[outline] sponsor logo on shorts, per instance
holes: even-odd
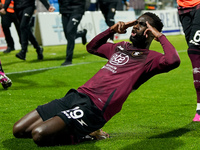
[[[83,127],[84,125],[88,126],[82,119],[80,120],[77,119],[77,120]]]

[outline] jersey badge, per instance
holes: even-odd
[[[127,54],[119,52],[115,52],[117,53],[114,53],[109,61],[112,65],[125,65],[129,60],[129,56]]]

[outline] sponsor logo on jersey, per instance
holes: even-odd
[[[117,67],[113,66],[109,64],[106,64],[106,65],[102,67],[102,69],[106,69],[114,73],[117,73]],[[99,100],[100,102],[100,99],[98,99]],[[101,102],[102,102],[103,101],[101,101]]]

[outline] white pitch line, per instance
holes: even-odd
[[[18,74],[27,73],[41,71],[55,69],[63,67],[67,67],[80,65],[93,63],[98,62],[102,62],[107,60],[103,60],[101,61],[87,62],[78,63],[76,64],[72,64],[64,66],[59,66],[44,68],[29,70],[22,71],[16,72],[5,73],[7,74],[5,75]]]
[[[65,66],[59,66],[44,68],[29,70],[22,71],[16,72],[5,73],[7,74],[5,75],[18,74],[27,73],[41,71],[55,69],[63,67],[67,67],[80,65],[93,63],[106,61],[108,60],[102,60],[100,61],[86,62],[79,63],[75,64],[73,64]],[[177,52],[179,53],[185,52],[188,50],[181,50],[179,51]]]
[[[179,51],[178,52],[178,53],[187,52],[187,50],[181,50]]]

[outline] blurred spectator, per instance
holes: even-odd
[[[105,21],[107,25],[108,26],[110,27],[114,25],[115,23],[114,17],[115,15],[118,2],[118,0],[98,0],[98,4],[101,11],[105,19]],[[108,41],[112,43],[113,43],[114,37],[114,35],[110,37]]]
[[[86,11],[89,10],[91,4],[91,0],[86,0],[85,9]]]
[[[115,20],[114,17],[116,13],[117,6],[119,2],[119,0],[98,0],[98,4],[101,11],[105,19],[105,21],[107,25],[108,26],[110,27],[115,24]],[[129,2],[126,0],[121,0],[120,4],[123,1],[127,8],[128,10],[129,6]],[[109,42],[113,43],[114,37],[114,35],[110,37],[108,41]]]
[[[2,52],[7,53],[9,53],[14,50],[15,50],[15,46],[14,41],[11,34],[10,29],[12,23],[14,23],[16,29],[20,40],[20,29],[19,22],[14,11],[14,1],[12,0],[10,4],[8,10],[7,8],[7,13],[5,15],[1,15],[1,22],[7,45],[7,49],[4,51]],[[2,9],[4,4],[5,4],[5,0],[0,0],[0,9]]]
[[[26,54],[28,47],[28,39],[31,42],[36,50],[37,54],[37,58],[38,60],[42,60],[43,58],[43,48],[39,46],[39,45],[36,39],[31,30],[30,25],[30,21],[33,14],[35,10],[35,0],[24,0],[20,1],[20,2],[16,0],[15,2],[15,6],[14,9],[16,13],[18,19],[20,23],[20,30],[21,36],[20,34],[21,40],[21,47],[22,47],[20,52],[16,54],[16,57],[23,60],[26,60]],[[46,0],[40,0],[49,12],[53,12],[55,9],[54,7],[50,6],[49,2]],[[11,2],[11,0],[6,0],[4,5],[2,9],[1,8],[0,13],[5,14]],[[16,1],[18,2],[17,4]]]
[[[54,8],[55,6],[55,12],[59,12],[59,5],[58,0],[49,0],[49,2]]]
[[[48,12],[48,11],[45,7],[40,1],[41,0],[36,0],[36,12]],[[49,0],[49,2],[50,2],[50,1]]]
[[[200,1],[198,0],[177,0],[178,8],[179,19],[183,28],[184,33],[187,44],[188,45],[187,52],[191,62],[193,71],[193,83],[196,91],[196,95],[197,101],[196,99],[197,104],[195,116],[193,120],[194,121],[200,122]]]
[[[85,11],[86,6],[86,0],[59,0],[59,10],[62,16],[63,32],[64,30],[65,37],[67,41],[66,56],[66,60],[60,65],[68,65],[72,64],[73,53],[75,44],[75,39],[78,37],[82,37],[82,43],[85,44],[86,44],[86,36],[87,30],[85,29],[82,31],[77,32],[77,29],[80,22]]]
[[[130,7],[132,7],[134,9],[136,16],[140,16],[141,15],[141,11],[145,9],[145,1],[143,0],[130,0]]]
[[[129,10],[129,6],[130,6],[129,0],[118,0],[117,9],[118,10],[122,11],[125,10]]]
[[[97,1],[99,0],[90,0],[90,7],[87,9],[90,11],[94,11],[98,10],[98,5]]]

